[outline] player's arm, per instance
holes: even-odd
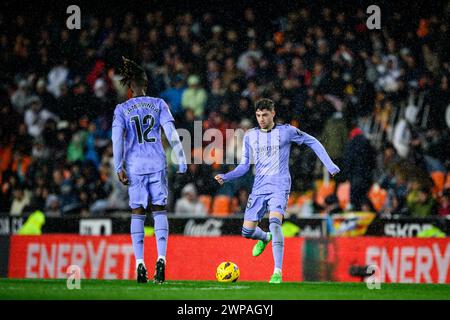
[[[120,181],[124,184],[128,184],[128,179],[123,169],[123,159],[124,145],[125,123],[123,117],[120,113],[120,111],[116,108],[112,125],[112,138],[113,156],[114,166],[115,170],[118,175]]]
[[[173,122],[171,121],[162,124],[162,126],[165,134],[171,146],[173,151],[176,155],[178,166],[179,164],[179,169],[177,173],[185,173],[187,170],[187,163],[184,151],[180,139]]]
[[[250,167],[250,147],[248,141],[248,137],[246,134],[244,137],[244,143],[242,147],[242,156],[240,164],[233,170],[229,172],[226,174],[219,174],[215,176],[215,180],[217,180],[219,184],[223,185],[222,184],[228,181],[233,180],[242,176],[247,173]]]
[[[294,127],[291,127],[293,131],[292,134],[291,141],[296,143],[300,145],[305,144],[315,152],[315,153],[327,169],[329,173],[333,176],[340,172],[340,168],[332,161],[322,144],[314,137]]]
[[[187,163],[185,155],[180,138],[176,129],[174,125],[174,119],[171,113],[167,104],[164,100],[160,99],[161,114],[160,115],[160,123],[163,129],[169,143],[173,151],[176,155],[177,161],[179,168],[178,173],[185,173],[187,170]]]

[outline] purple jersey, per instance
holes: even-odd
[[[291,184],[291,178],[289,170],[289,160],[291,144],[295,143],[299,145],[304,144],[308,145],[317,155],[330,173],[334,174],[338,172],[339,168],[334,164],[319,141],[311,136],[290,125],[281,125],[277,124],[272,130],[266,132],[256,128],[251,129],[245,133],[243,147],[242,158],[239,166],[234,170],[222,176],[225,182],[239,177],[247,172],[251,163],[255,163],[255,176],[252,194],[256,195],[261,194],[268,194],[276,192],[285,194],[290,192]]]
[[[123,150],[123,155],[120,149],[114,155],[114,164],[117,173],[122,169],[122,162],[124,162],[127,173],[137,175],[153,173],[166,169],[166,157],[161,140],[161,126],[170,121],[175,121],[163,99],[145,96],[128,99],[126,102],[117,105],[114,112],[113,127],[113,136],[115,132],[123,132],[125,142]],[[114,141],[119,137],[113,137],[113,149],[114,149]],[[115,130],[114,129],[122,129],[122,131]]]

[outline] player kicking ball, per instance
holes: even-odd
[[[286,208],[291,186],[291,179],[289,169],[289,160],[291,143],[305,144],[313,150],[325,166],[331,175],[337,174],[340,170],[332,161],[321,143],[315,138],[290,125],[274,124],[275,106],[273,101],[269,99],[260,99],[255,105],[257,121],[260,127],[248,130],[244,136],[242,158],[239,165],[229,173],[216,175],[215,178],[221,185],[226,182],[243,176],[249,169],[252,162],[256,170],[252,192],[249,197],[243,223],[242,234],[245,238],[258,240],[253,249],[253,256],[259,256],[271,240],[274,262],[274,272],[270,279],[269,283],[282,283],[282,267],[284,248],[284,239],[281,227]],[[269,211],[269,232],[264,232],[257,224],[264,216]]]
[[[124,65],[120,72],[122,76],[121,83],[131,89],[133,97],[123,103],[116,105],[112,127],[112,135],[114,166],[120,181],[125,185],[129,185],[129,204],[132,210],[131,223],[131,235],[134,254],[136,259],[137,283],[148,283],[147,271],[144,261],[144,225],[147,211],[153,215],[156,242],[158,255],[154,277],[154,283],[163,283],[165,279],[166,253],[169,231],[166,207],[168,191],[168,186],[166,172],[166,156],[162,145],[160,130],[162,128],[173,150],[177,155],[179,166],[178,173],[185,173],[187,169],[186,161],[180,140],[174,125],[174,120],[166,103],[161,99],[147,96],[146,91],[148,80],[144,70],[133,61],[123,58]]]

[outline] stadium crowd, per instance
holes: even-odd
[[[176,127],[194,133],[194,120],[202,120],[203,129],[216,128],[225,133],[226,129],[248,129],[255,126],[253,103],[264,96],[276,101],[278,122],[292,124],[319,139],[342,170],[333,182],[333,187],[321,201],[316,201],[319,189],[317,180],[323,177],[321,165],[312,151],[302,146],[293,148],[291,159],[292,190],[291,211],[306,214],[313,212],[337,213],[346,210],[371,210],[386,215],[395,214],[417,216],[450,215],[449,200],[450,136],[449,124],[445,122],[445,111],[450,102],[448,82],[450,76],[449,9],[437,15],[411,18],[398,12],[383,20],[382,30],[368,30],[364,8],[355,8],[352,13],[325,8],[318,11],[303,7],[268,23],[258,19],[256,9],[248,8],[236,15],[236,23],[224,21],[212,13],[194,15],[188,12],[174,16],[162,11],[150,11],[143,14],[127,13],[120,16],[84,16],[81,30],[68,30],[63,23],[50,14],[37,23],[22,15],[0,19],[0,211],[18,215],[40,208],[49,216],[80,214],[84,216],[117,210],[128,211],[127,189],[119,183],[112,166],[111,123],[115,105],[127,99],[128,93],[119,83],[118,69],[122,55],[139,62],[147,71],[150,82],[148,94],[164,98],[176,120]],[[205,199],[232,197],[229,213],[243,213],[252,183],[252,174],[221,187],[213,179],[214,174],[232,169],[233,165],[190,164],[186,175],[175,175],[176,166],[169,161],[170,210],[180,215],[192,212],[202,216],[213,210]],[[376,204],[366,195],[374,189],[386,192],[382,202]],[[412,97],[421,100],[410,117],[404,107]],[[350,188],[349,199],[342,199],[339,189]],[[405,123],[399,130],[403,140],[396,142],[396,124]],[[312,195],[313,200],[305,210],[304,195]]]

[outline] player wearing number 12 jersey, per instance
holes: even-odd
[[[137,278],[138,283],[144,283],[148,281],[147,272],[144,261],[144,224],[146,217],[146,211],[153,215],[158,257],[156,264],[154,279],[155,284],[165,282],[165,270],[168,233],[168,224],[166,207],[168,191],[166,168],[166,157],[161,140],[161,127],[178,158],[179,173],[185,173],[187,168],[185,157],[179,137],[175,129],[174,120],[166,103],[162,99],[146,96],[148,81],[144,70],[133,61],[123,58],[125,64],[121,70],[122,83],[131,89],[133,97],[123,103],[116,105],[112,127],[113,156],[115,169],[121,182],[129,187],[129,204],[132,210],[131,227],[131,237],[136,260]]]

